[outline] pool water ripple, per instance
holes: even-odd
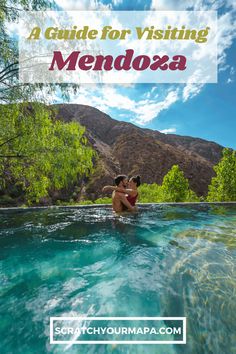
[[[191,206],[177,206],[163,205],[141,208],[137,214],[114,215],[109,208],[67,208],[18,211],[14,210],[0,212],[0,293],[1,297],[0,310],[1,314],[0,331],[1,336],[0,353],[61,353],[65,351],[69,353],[105,353],[121,354],[134,353],[134,347],[125,345],[119,346],[71,346],[49,345],[49,316],[187,316],[187,345],[135,346],[135,353],[166,354],[235,353],[236,314],[236,206],[197,205]]]

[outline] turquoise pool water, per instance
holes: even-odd
[[[67,208],[35,210],[13,210],[0,212],[0,291],[1,298],[0,309],[1,316],[0,327],[0,353],[38,353],[138,353],[169,354],[236,353],[236,206],[229,205],[221,206],[198,205],[192,206],[179,206],[158,205],[143,208],[135,215],[114,216],[109,208]],[[187,316],[187,345],[95,345],[49,345],[49,316],[80,316]]]

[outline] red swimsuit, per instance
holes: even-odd
[[[138,196],[138,192],[136,195],[137,196],[134,196],[128,195],[126,199],[128,200],[131,205],[131,206],[135,206],[136,201]]]

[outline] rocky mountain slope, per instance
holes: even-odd
[[[142,182],[151,183],[161,183],[164,176],[174,164],[178,164],[188,179],[191,187],[198,195],[205,195],[207,192],[207,188],[214,174],[213,167],[220,159],[222,150],[222,146],[202,139],[171,134],[166,135],[154,130],[140,128],[130,123],[116,121],[106,114],[93,107],[84,105],[70,104],[57,105],[58,110],[58,114],[57,118],[68,122],[74,120],[86,127],[86,133],[89,142],[95,148],[98,153],[99,157],[94,175],[90,178],[85,187],[87,198],[96,198],[102,195],[101,190],[102,186],[106,184],[111,184],[115,175],[122,173],[129,175],[141,174]]]

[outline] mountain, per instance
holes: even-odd
[[[58,111],[57,118],[66,122],[77,121],[86,128],[86,135],[90,144],[94,147],[98,154],[99,158],[97,162],[94,174],[87,182],[85,186],[85,193],[88,198],[95,198],[102,196],[101,189],[105,184],[112,184],[114,176],[120,173],[130,175],[141,174],[142,182],[151,183],[161,183],[165,174],[169,171],[173,164],[178,164],[184,172],[185,177],[189,179],[190,187],[199,195],[206,195],[208,186],[211,180],[214,175],[213,166],[220,160],[223,147],[213,142],[187,136],[182,136],[171,134],[167,135],[154,130],[140,128],[130,123],[122,122],[115,120],[108,115],[93,107],[79,104],[57,104]]]

